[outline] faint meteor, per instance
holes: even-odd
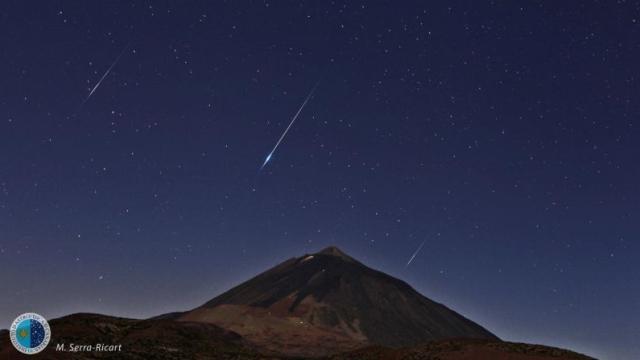
[[[413,254],[408,261],[405,266],[406,269],[412,262],[421,250],[424,245],[426,241],[427,240],[424,240]]]
[[[267,156],[264,161],[264,162],[260,168],[261,171],[267,164],[271,159],[274,153],[283,140],[289,130],[292,126],[303,109],[313,95],[319,83],[318,81],[314,86],[298,110],[293,117],[290,123],[285,130],[271,151]]]
[[[109,67],[99,80],[93,87],[88,95],[81,104],[80,107],[82,107],[89,99],[95,92],[103,81],[109,74],[112,69],[113,69],[120,59],[122,57],[129,46],[130,43],[128,43],[114,61]]]

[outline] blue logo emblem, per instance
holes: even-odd
[[[33,313],[26,313],[17,317],[12,324],[10,328],[10,336],[13,346],[22,353],[30,355],[41,352],[48,344],[50,340],[51,334],[50,328],[48,322],[40,315]]]

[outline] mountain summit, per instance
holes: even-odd
[[[334,246],[330,246],[314,254],[317,255],[326,255],[338,257],[346,261],[356,262],[356,260],[352,258],[343,252],[338,248]]]
[[[410,346],[429,341],[450,338],[470,338],[498,340],[495,335],[450,309],[421,295],[405,282],[363,265],[336,247],[329,247],[319,252],[289,259],[220,295],[199,307],[174,316],[179,321],[211,323],[237,333],[264,350],[298,356],[317,356],[374,345],[397,347]]]

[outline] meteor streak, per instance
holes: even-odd
[[[407,268],[418,254],[420,252],[426,241],[427,240],[424,240],[413,254],[410,258],[405,266],[405,268]]]
[[[115,66],[118,62],[129,46],[129,43],[128,43],[112,64],[109,67],[99,80],[93,87],[88,95],[81,104],[80,107],[82,107],[89,99],[94,93],[100,85],[104,79],[108,76],[110,72]]]
[[[319,83],[318,81],[312,89],[298,110],[293,117],[290,123],[285,130],[271,151],[266,157],[260,169],[261,171],[271,159],[274,153],[283,140],[289,130],[310,99],[313,95]]]

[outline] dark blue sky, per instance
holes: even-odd
[[[640,358],[640,273],[638,269],[640,222],[640,5],[639,1],[367,2],[128,2],[4,1],[0,5],[0,293],[0,327],[7,327],[17,314],[32,310],[48,317],[83,311],[140,317],[193,307],[282,260],[334,244],[371,266],[408,281],[422,293],[474,319],[504,339],[563,346],[607,359]],[[258,169],[313,85],[321,80],[316,92],[263,172]],[[84,105],[86,97],[121,52],[122,56]],[[407,260],[424,240],[425,246],[408,267]]]

